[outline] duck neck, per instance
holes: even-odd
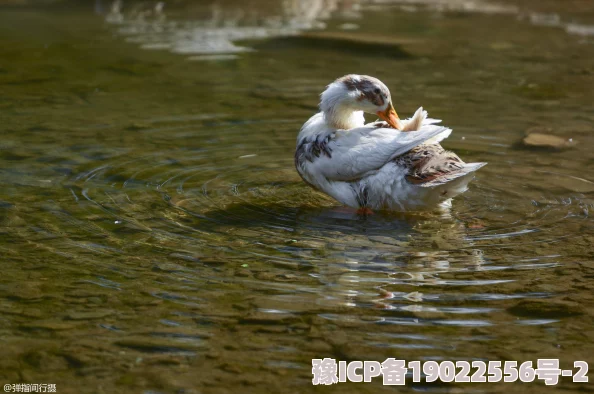
[[[343,106],[336,106],[324,111],[325,122],[331,127],[335,129],[342,129],[346,130],[363,126],[365,122],[363,111],[356,111],[351,108]]]

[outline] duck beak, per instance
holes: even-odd
[[[400,120],[392,104],[392,102],[391,101],[385,111],[378,111],[377,114],[381,119],[385,121],[392,127],[399,130],[402,130],[402,125]]]

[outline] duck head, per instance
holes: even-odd
[[[370,76],[351,74],[342,77],[331,83],[321,95],[320,109],[322,110],[329,125],[338,129],[348,129],[364,125],[364,120],[362,114],[364,112],[377,115],[392,127],[401,130],[402,125],[392,103],[389,89],[378,79]]]

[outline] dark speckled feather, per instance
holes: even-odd
[[[390,96],[390,92],[381,81],[374,77],[363,75],[347,75],[336,80],[337,82],[341,82],[346,86],[349,91],[354,91],[356,90],[360,92],[359,100],[366,99],[378,106],[382,106],[386,103],[384,97],[389,98]]]
[[[396,164],[400,165],[408,169],[409,172],[406,176],[406,180],[413,184],[422,184],[428,182],[432,182],[443,176],[447,176],[463,169],[465,164],[455,153],[446,150],[438,144],[423,144],[400,156],[395,159]]]
[[[312,162],[317,158],[324,155],[330,158],[332,157],[332,150],[329,145],[330,140],[334,137],[334,133],[323,135],[318,135],[303,139],[297,147],[295,154],[295,160],[296,164],[302,163],[306,160]]]

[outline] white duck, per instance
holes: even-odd
[[[452,198],[465,191],[475,171],[487,163],[464,163],[456,154],[444,150],[438,143],[450,135],[451,129],[436,125],[442,121],[427,118],[427,112],[420,107],[411,119],[401,121],[393,108],[389,89],[379,79],[362,75],[347,75],[330,84],[321,96],[320,112],[311,117],[302,127],[297,139],[295,162],[297,170],[306,183],[348,206],[359,209],[359,213],[370,213],[372,209],[386,209],[403,211],[420,210],[449,205]],[[363,112],[376,114],[383,120],[365,125]]]

